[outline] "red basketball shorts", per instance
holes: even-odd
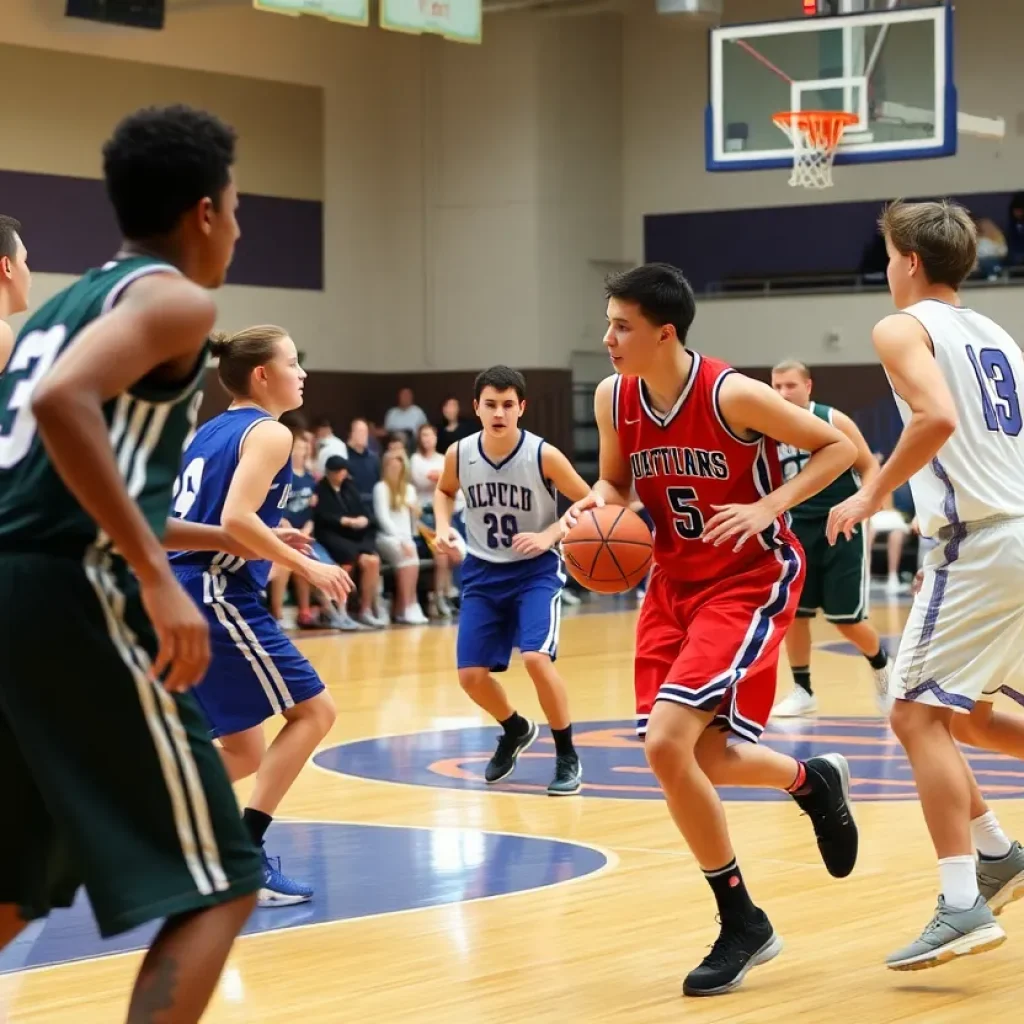
[[[799,546],[785,546],[768,553],[748,571],[714,582],[680,583],[655,568],[638,620],[635,663],[635,686],[638,736],[645,736],[651,709],[656,701],[667,701],[715,713],[715,720],[742,738],[757,742],[767,722],[774,702],[779,646],[795,614],[804,579],[804,561]]]

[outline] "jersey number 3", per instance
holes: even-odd
[[[9,469],[21,462],[29,452],[36,432],[36,421],[31,408],[33,394],[64,344],[67,335],[66,326],[59,324],[45,331],[34,331],[25,336],[16,347],[6,368],[5,376],[14,382],[10,390],[6,406],[0,410],[0,468]]]
[[[682,538],[688,540],[694,540],[700,538],[704,530],[704,519],[698,507],[691,502],[696,501],[696,492],[692,487],[668,487],[667,492],[670,508],[674,517],[673,524],[678,535]]]
[[[980,387],[985,420],[988,430],[1003,433],[1013,437],[1018,436],[1024,426],[1016,384],[1012,368],[1005,354],[999,349],[985,348],[977,352],[969,344],[966,349]],[[992,397],[991,389],[995,394],[995,402]]]

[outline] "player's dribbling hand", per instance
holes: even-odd
[[[555,539],[542,533],[518,533],[513,538],[512,549],[521,554],[528,556],[535,556],[551,549]]]
[[[868,519],[879,510],[880,504],[872,501],[864,490],[859,491],[832,508],[829,513],[826,530],[826,536],[829,544],[834,545],[841,533],[847,540],[852,539],[853,532],[858,525]]]
[[[273,530],[276,537],[291,548],[309,556],[313,553],[311,538],[300,530],[289,526],[279,526]]]
[[[459,553],[459,542],[460,538],[458,533],[454,527],[450,527],[445,531],[436,531],[434,539],[435,546],[437,551],[442,554],[456,557]]]
[[[732,538],[736,538],[732,551],[738,551],[746,541],[768,528],[776,518],[773,511],[759,503],[747,504],[711,505],[717,513],[707,520],[702,537],[703,543],[712,543],[716,548]]]
[[[592,492],[571,506],[562,517],[560,521],[563,538],[578,524],[579,518],[587,509],[603,507],[607,502],[598,494]]]
[[[339,566],[325,564],[311,557],[301,573],[313,587],[319,590],[335,603],[344,606],[348,596],[354,588],[354,583],[346,570]]]
[[[174,575],[168,563],[167,570],[148,583],[140,583],[140,595],[143,606],[152,625],[158,641],[157,655],[150,669],[154,680],[161,681],[168,692],[182,694],[202,681],[211,657],[208,625],[204,616]]]

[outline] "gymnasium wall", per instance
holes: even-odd
[[[285,276],[305,255],[268,239],[248,249],[263,277],[257,286],[237,273],[220,298],[222,326],[230,330],[261,319],[282,322],[292,330],[312,369],[439,371],[476,368],[503,358],[525,367],[567,366],[569,352],[586,333],[587,317],[600,323],[600,273],[587,259],[617,256],[621,249],[621,176],[620,49],[617,17],[554,19],[515,15],[488,18],[482,47],[257,12],[245,5],[169,6],[166,27],[161,33],[76,22],[62,17],[64,0],[2,0],[0,59],[28,72],[16,110],[0,109],[0,171],[97,178],[99,143],[122,112],[173,96],[203,103],[237,123],[243,135],[239,177],[243,191],[322,204],[322,278],[318,287],[266,288],[265,277]],[[70,280],[52,245],[40,243],[35,300],[40,301]],[[265,218],[248,202],[241,210],[243,232],[262,240]],[[63,204],[64,216],[103,231],[77,204]],[[34,258],[33,227],[26,217],[25,234]],[[93,103],[92,83],[103,85]],[[14,191],[3,188],[5,208]]]

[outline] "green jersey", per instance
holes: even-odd
[[[23,327],[0,383],[0,549],[50,551],[80,555],[101,540],[101,531],[58,475],[39,436],[31,407],[32,395],[54,363],[88,325],[111,310],[127,286],[144,275],[179,271],[163,261],[141,256],[115,260],[93,270],[49,300]],[[189,379],[172,388],[144,380],[107,402],[103,410],[120,471],[128,491],[159,538],[164,533],[184,443],[196,422],[206,359],[202,352]]]
[[[858,475],[851,469],[845,471],[835,480],[819,492],[789,511],[793,519],[826,519],[831,508],[854,494],[859,489],[860,483]],[[783,482],[791,480],[799,473],[810,458],[811,453],[779,442],[778,453]],[[831,424],[833,407],[812,401],[808,408],[811,413]]]

